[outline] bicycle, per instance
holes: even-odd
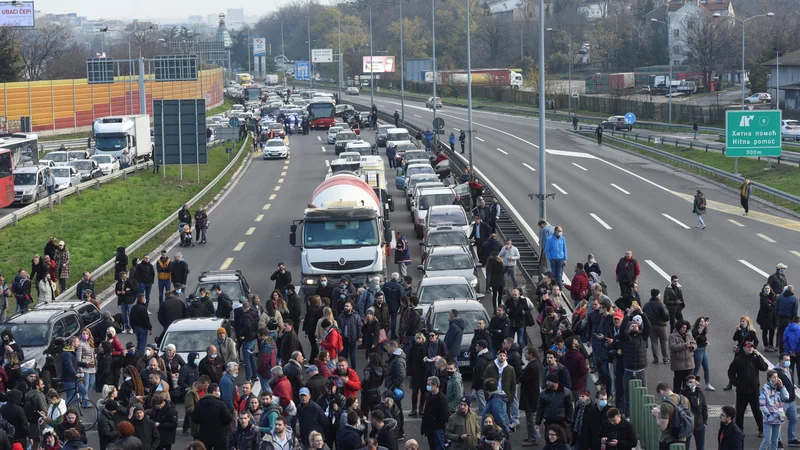
[[[96,404],[88,398],[88,392],[85,399],[81,399],[78,387],[81,381],[77,381],[75,389],[70,397],[64,400],[67,406],[67,411],[72,410],[77,412],[81,423],[87,431],[94,428],[96,426],[98,417],[98,410]],[[62,381],[57,378],[52,378],[52,385],[59,385]],[[67,391],[63,386],[58,390],[59,394],[68,392]],[[83,403],[87,403],[89,406],[83,407]]]

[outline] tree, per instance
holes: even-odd
[[[472,35],[473,42],[477,43],[481,56],[486,62],[489,67],[499,67],[513,41],[509,37],[506,23],[499,19],[497,15],[489,13],[478,15],[477,32]]]
[[[21,58],[23,65],[23,78],[32,81],[43,79],[48,65],[55,58],[67,51],[73,38],[71,31],[59,23],[45,23],[32,30],[20,30],[16,32],[16,37],[19,44]]]
[[[65,50],[52,58],[43,71],[43,79],[55,80],[62,79],[78,79],[86,77],[86,64],[87,46],[73,42]]]
[[[687,64],[699,67],[702,73],[703,80],[710,80],[712,72],[720,70],[729,61],[729,57],[734,51],[733,42],[737,42],[732,34],[731,29],[725,21],[712,20],[707,14],[698,14],[687,20],[685,33],[682,39],[681,48]]]
[[[567,72],[569,68],[569,58],[567,54],[560,52],[556,52],[551,54],[547,60],[547,67],[548,72],[553,73],[560,73]]]
[[[13,34],[7,28],[0,31],[0,82],[9,82],[18,81],[22,67],[20,56],[16,48]]]

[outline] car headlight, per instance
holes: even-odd
[[[470,285],[474,288],[476,287],[478,282],[477,278],[474,278],[470,280]]]
[[[310,277],[304,279],[303,282],[306,285],[314,285],[317,283],[316,279]]]
[[[31,360],[25,362],[21,364],[20,365],[21,368],[26,369],[36,369],[37,364],[35,359],[31,359]]]
[[[26,195],[31,195],[33,194],[35,190],[34,188],[30,188],[23,191],[23,194]]]

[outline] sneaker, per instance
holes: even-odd
[[[149,314],[147,315],[152,315],[152,312],[150,311],[146,312]]]
[[[800,441],[799,441],[796,439],[793,440],[788,442],[788,446],[791,447],[800,447]]]
[[[758,438],[763,438],[764,436],[764,435],[763,431],[759,431],[758,434]]]
[[[729,384],[722,389],[725,391],[731,391],[733,388],[732,384]]]
[[[780,441],[778,441],[777,449],[778,448],[784,448],[783,443]]]
[[[190,433],[190,431],[188,430],[182,430],[182,435],[189,435]]]
[[[712,385],[708,384],[705,389],[708,391],[714,391],[716,390]]]
[[[670,359],[669,358],[665,358],[663,361],[663,364],[668,364],[670,363]]]
[[[653,362],[654,364],[658,364],[659,363],[659,359],[658,358],[654,358]]]
[[[418,414],[416,409],[412,409],[410,413],[409,412],[409,417],[417,417]]]
[[[520,426],[520,424],[519,420],[516,420],[512,422],[510,426],[512,428],[516,428]]]

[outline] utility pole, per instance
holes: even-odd
[[[307,30],[308,34],[307,36],[308,40],[309,68],[310,73],[309,74],[309,79],[311,86],[313,86],[313,82],[312,57],[311,45],[310,32],[310,24],[311,4],[311,0],[309,0],[309,6],[307,18]]]
[[[341,99],[341,88],[343,81],[343,66],[341,48],[341,15],[338,20],[338,57],[339,61],[338,74],[338,82],[337,93],[339,99]]]
[[[545,81],[544,34],[545,31],[544,20],[545,11],[544,6],[544,0],[539,0],[539,65],[538,69],[539,73],[539,140],[539,193],[538,197],[539,203],[539,218],[544,220],[546,211],[545,205],[546,193],[546,163],[545,158],[546,150],[545,143],[545,116],[546,112],[544,91]]]
[[[374,82],[373,50],[373,40],[372,17],[372,1],[370,0],[369,3],[369,20],[370,60],[370,98],[371,108],[375,107],[374,106],[374,91],[375,87]]]
[[[433,93],[432,102],[431,106],[433,111],[433,119],[435,122],[436,116],[437,103],[436,98],[436,86],[437,82],[436,63],[435,28],[435,0],[431,0],[432,12],[432,54],[433,76]],[[434,143],[438,138],[438,134],[434,134]]]
[[[521,27],[520,30],[520,44],[521,56],[521,60],[524,59],[524,46],[523,31],[524,31]]]
[[[469,156],[469,164],[470,172],[473,173],[474,167],[473,168],[472,123],[472,97],[471,90],[472,86],[471,65],[471,48],[470,25],[470,0],[465,0],[466,6],[467,45],[467,94],[468,100],[467,123],[467,132]]]
[[[404,22],[402,10],[402,4],[404,0],[399,0],[400,24],[400,59],[401,77],[400,81],[401,89],[401,120],[404,126],[405,125],[404,116],[404,52],[403,48],[404,42],[403,36]]]

